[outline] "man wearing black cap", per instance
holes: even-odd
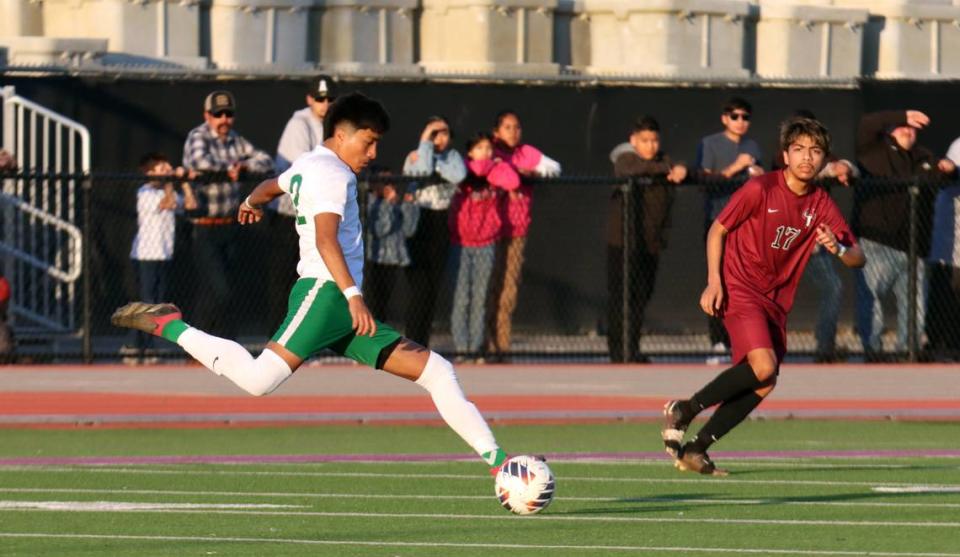
[[[330,76],[321,75],[311,81],[305,97],[306,107],[295,111],[287,122],[280,138],[275,159],[276,171],[281,173],[291,166],[298,157],[311,151],[323,142],[323,121],[330,106],[336,98],[335,86]],[[268,304],[269,320],[279,322],[286,313],[286,295],[297,278],[295,270],[299,255],[298,238],[294,222],[296,211],[290,195],[281,195],[269,206],[271,210],[270,225],[271,235],[278,250],[274,255],[276,263],[269,268],[268,289]]]
[[[237,230],[235,217],[241,201],[239,178],[242,172],[265,173],[272,170],[273,162],[269,154],[256,148],[233,129],[238,103],[229,91],[213,91],[204,100],[204,123],[190,131],[184,145],[183,166],[200,174],[225,173],[229,181],[197,184],[195,190],[198,206],[197,210],[190,213],[195,264],[205,280],[204,294],[199,297],[199,316],[206,326],[216,330],[223,330],[218,325],[228,326],[235,321],[222,314],[230,297],[229,270],[237,250],[236,241]]]
[[[287,123],[281,136],[277,149],[276,163],[277,171],[281,172],[290,167],[295,159],[301,155],[311,151],[323,141],[323,120],[331,103],[335,100],[336,94],[333,81],[329,76],[322,75],[311,82],[310,88],[306,95],[306,107],[295,111]]]

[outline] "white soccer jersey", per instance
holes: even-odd
[[[281,189],[290,194],[296,208],[296,229],[299,235],[300,260],[297,267],[298,274],[302,277],[333,281],[333,277],[324,263],[316,246],[315,215],[323,213],[335,213],[341,217],[338,233],[338,241],[351,274],[357,286],[361,286],[364,257],[364,251],[357,195],[357,179],[352,170],[332,151],[321,145],[312,151],[297,158],[291,167],[279,175],[278,182]]]

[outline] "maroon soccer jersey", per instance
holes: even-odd
[[[717,219],[729,232],[725,239],[722,273],[728,300],[747,295],[760,295],[776,303],[785,313],[790,311],[798,283],[816,242],[816,229],[820,223],[826,223],[844,245],[853,246],[855,240],[845,220],[829,194],[819,187],[812,187],[807,194],[799,196],[791,191],[785,183],[784,171],[775,171],[749,180],[734,194]]]

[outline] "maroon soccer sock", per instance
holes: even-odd
[[[701,410],[732,399],[745,391],[753,391],[761,385],[749,363],[744,362],[722,372],[693,396],[691,400],[696,411]]]
[[[739,424],[762,402],[763,398],[753,391],[748,391],[722,404],[716,411],[688,445],[692,449],[697,452],[705,452],[710,445],[722,437]]]

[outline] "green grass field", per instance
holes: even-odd
[[[476,556],[496,554],[571,556],[626,555],[960,555],[960,459],[947,457],[886,456],[882,458],[818,457],[816,451],[911,451],[960,449],[960,423],[761,421],[746,423],[716,447],[716,460],[733,472],[727,478],[704,478],[675,471],[665,457],[599,461],[551,459],[559,490],[553,505],[540,515],[520,518],[504,511],[493,496],[493,481],[480,461],[207,464],[10,465],[11,459],[30,457],[109,457],[194,455],[465,454],[464,445],[442,427],[334,426],[238,429],[0,430],[0,505],[0,556],[275,556],[298,555],[373,556]],[[496,427],[497,437],[509,451],[531,453],[660,451],[656,423]],[[723,451],[809,451],[809,456],[785,458],[722,458]]]

